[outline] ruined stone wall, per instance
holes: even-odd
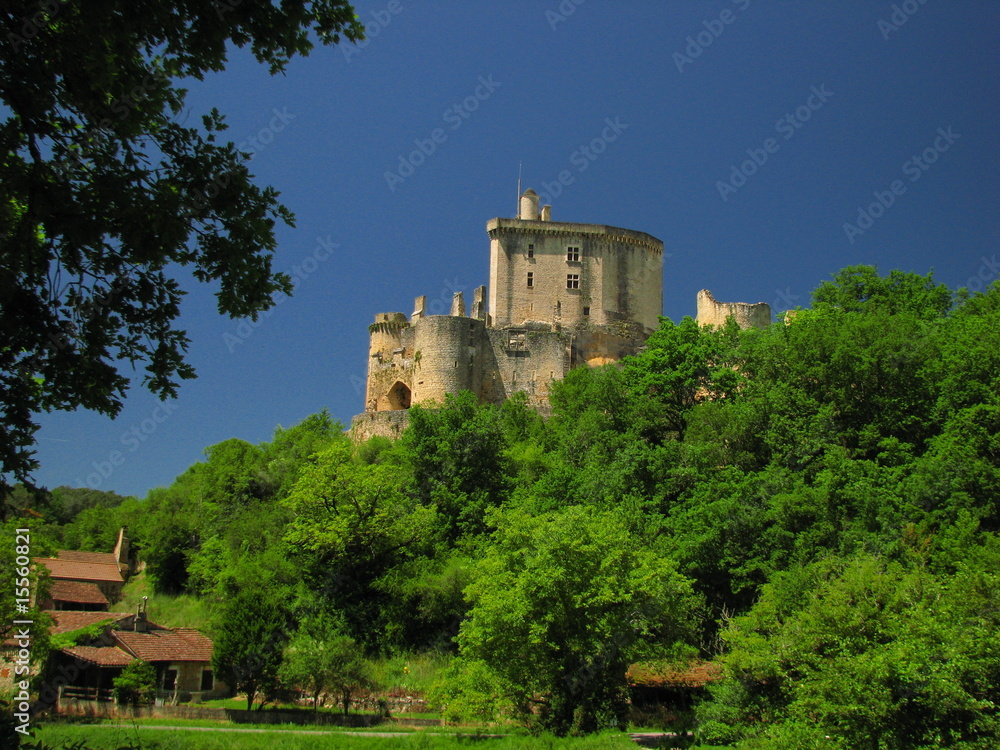
[[[489,309],[492,326],[524,325],[526,321],[540,321],[563,327],[572,327],[583,324],[598,326],[621,321],[639,321],[649,332],[656,329],[662,309],[662,242],[644,233],[601,225],[513,219],[493,219],[486,225],[491,240]],[[579,276],[579,288],[573,288],[567,282],[570,275]],[[579,260],[571,259],[569,248],[579,248]]]
[[[353,418],[350,430],[351,439],[356,442],[361,442],[375,436],[385,437],[395,439],[401,436],[408,423],[408,411],[403,410],[395,411],[367,411],[357,415]]]
[[[569,333],[554,331],[550,329],[507,328],[487,330],[488,340],[484,361],[489,364],[484,370],[479,392],[481,400],[492,403],[501,403],[516,392],[526,392],[530,404],[543,405],[548,403],[549,388],[553,381],[562,379],[570,368],[571,358],[570,349],[572,337]]]
[[[767,327],[771,322],[771,313],[770,306],[766,303],[721,303],[716,300],[710,291],[703,289],[697,293],[697,322],[701,325],[723,326],[728,317],[733,317],[741,328],[758,327]]]
[[[410,404],[409,393],[412,389],[414,366],[414,330],[403,313],[379,313],[370,327],[370,339],[365,407],[366,411],[397,410],[407,408]]]

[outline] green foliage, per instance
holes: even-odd
[[[314,709],[318,709],[320,696],[328,692],[337,695],[345,715],[349,712],[352,697],[360,691],[375,687],[372,665],[366,660],[354,639],[320,623],[315,622],[311,625],[303,626],[286,648],[284,661],[281,667],[281,678],[287,684],[301,689],[312,697]]]
[[[665,321],[641,354],[615,366],[576,369],[552,390],[553,415],[545,421],[518,396],[498,407],[479,405],[470,393],[450,396],[441,408],[415,407],[406,437],[354,445],[324,411],[257,446],[233,439],[210,448],[208,459],[141,502],[76,496],[63,516],[50,497],[17,490],[9,507],[39,512],[38,549],[47,551],[63,538],[103,550],[120,523],[128,526],[157,590],[150,593],[154,619],[199,617],[208,606],[235,634],[222,650],[255,681],[240,690],[272,697],[283,653],[285,679],[315,691],[309,669],[335,654],[369,663],[383,690],[428,691],[449,721],[521,722],[565,733],[622,725],[628,663],[680,655],[679,640],[698,645],[700,658],[722,658],[726,676],[699,712],[703,737],[744,747],[986,748],[997,731],[997,537],[1000,521],[1000,283],[980,295],[952,295],[928,276],[847,268],[817,290],[814,307],[763,331]]]
[[[276,292],[291,292],[291,278],[272,269],[276,222],[293,223],[292,213],[278,202],[275,189],[254,184],[248,166],[249,155],[218,139],[227,126],[217,109],[190,119],[181,82],[222,70],[233,47],[246,48],[273,73],[282,72],[292,56],[308,54],[316,39],[325,44],[363,38],[363,30],[350,5],[342,0],[238,3],[221,9],[210,3],[145,2],[137,13],[132,2],[102,0],[87,6],[59,2],[30,38],[11,31],[0,40],[0,77],[20,85],[2,87],[0,150],[6,156],[0,168],[0,299],[0,399],[8,433],[0,448],[0,488],[6,489],[8,476],[25,482],[37,464],[33,457],[34,413],[82,407],[115,416],[131,381],[127,364],[144,368],[144,385],[163,399],[175,395],[179,380],[195,376],[186,358],[188,336],[174,326],[183,292],[174,268],[187,265],[197,280],[215,285],[220,314],[255,317],[272,306]],[[45,18],[35,0],[12,0],[4,5],[8,20]]]
[[[732,648],[722,661],[729,679],[716,691],[716,702],[703,708],[701,732],[709,741],[759,737],[745,747],[808,747],[817,734],[836,737],[840,747],[985,748],[994,746],[1000,731],[1000,663],[996,658],[1000,644],[1000,617],[994,604],[1000,592],[997,545],[975,550],[953,578],[942,579],[919,567],[910,569],[863,554],[850,559],[832,559],[776,575],[751,613],[735,619],[723,635]],[[805,724],[814,727],[793,744],[782,744]]]
[[[113,679],[113,693],[117,703],[135,706],[152,703],[156,692],[156,669],[152,665],[140,660],[134,660],[122,670],[121,674]]]
[[[266,697],[277,690],[279,670],[282,662],[284,648],[290,636],[289,618],[279,592],[261,586],[239,590],[222,603],[212,625],[213,653],[213,665],[216,675],[236,691],[246,695],[248,711],[259,693]]]
[[[812,294],[814,308],[822,310],[833,307],[849,312],[856,312],[868,315],[893,315],[909,313],[921,318],[931,319],[943,316],[953,305],[953,294],[945,284],[935,284],[932,275],[923,276],[913,273],[893,270],[885,277],[880,277],[875,266],[856,265],[847,267],[835,274],[832,281],[824,281]]]
[[[481,574],[467,590],[473,607],[458,636],[462,657],[471,663],[481,662],[497,676],[489,685],[497,685],[526,721],[534,721],[528,706],[540,700],[539,724],[558,733],[587,732],[610,726],[623,727],[627,695],[624,671],[639,657],[692,637],[695,599],[686,580],[677,573],[671,561],[661,557],[630,532],[618,515],[577,506],[536,518],[514,513],[500,518],[495,540],[481,561]]]
[[[480,534],[486,531],[485,516],[486,509],[502,504],[510,490],[504,453],[504,424],[494,407],[478,404],[472,392],[458,394],[447,394],[445,403],[439,408],[412,407],[409,413],[410,423],[403,440],[412,468],[412,493],[422,505],[436,509],[447,540],[453,542],[463,536]]]

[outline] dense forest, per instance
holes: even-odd
[[[544,419],[517,397],[496,408],[459,393],[440,406],[414,406],[403,438],[353,444],[342,426],[323,411],[257,445],[233,438],[206,449],[206,459],[142,500],[67,488],[36,496],[20,489],[7,503],[32,512],[37,547],[111,550],[119,527],[125,524],[157,592],[199,596],[209,610],[219,670],[254,701],[289,685],[311,686],[328,660],[331,674],[345,674],[345,662],[389,654],[435,651],[452,657],[434,695],[450,717],[485,721],[514,720],[563,734],[623,725],[628,695],[624,670],[634,662],[716,660],[724,674],[695,712],[698,741],[750,748],[995,748],[1000,728],[1000,283],[981,294],[954,293],[928,276],[856,266],[845,269],[813,291],[811,308],[792,311],[767,329],[710,328],[665,319],[642,353],[618,365],[577,369],[553,388],[551,417]]]

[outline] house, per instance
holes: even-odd
[[[115,631],[114,635],[118,648],[135,657],[157,668],[157,688],[164,693],[173,693],[176,699],[184,700],[184,696],[218,692],[211,664],[213,644],[209,638],[193,628],[153,629],[148,632]]]
[[[76,645],[63,647],[53,654],[49,667],[49,674],[65,683],[59,692],[60,705],[82,700],[108,701],[112,699],[113,682],[132,661],[139,660],[151,664],[156,670],[157,703],[198,702],[202,700],[229,696],[228,686],[214,678],[211,661],[213,644],[209,638],[194,628],[164,628],[148,620],[142,606],[137,613],[118,613],[54,611],[49,613],[56,622],[51,631],[53,636],[96,625],[103,625],[100,630]]]
[[[120,530],[114,550],[108,553],[67,550],[59,550],[54,558],[34,558],[35,563],[47,568],[52,583],[48,598],[40,603],[41,608],[55,610],[108,610],[110,606],[120,600],[123,588],[130,571],[128,559],[129,551],[129,541],[124,527]]]

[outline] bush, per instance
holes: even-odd
[[[139,660],[133,660],[113,682],[113,692],[116,702],[121,705],[139,705],[152,703],[156,693],[156,672],[153,666]]]

